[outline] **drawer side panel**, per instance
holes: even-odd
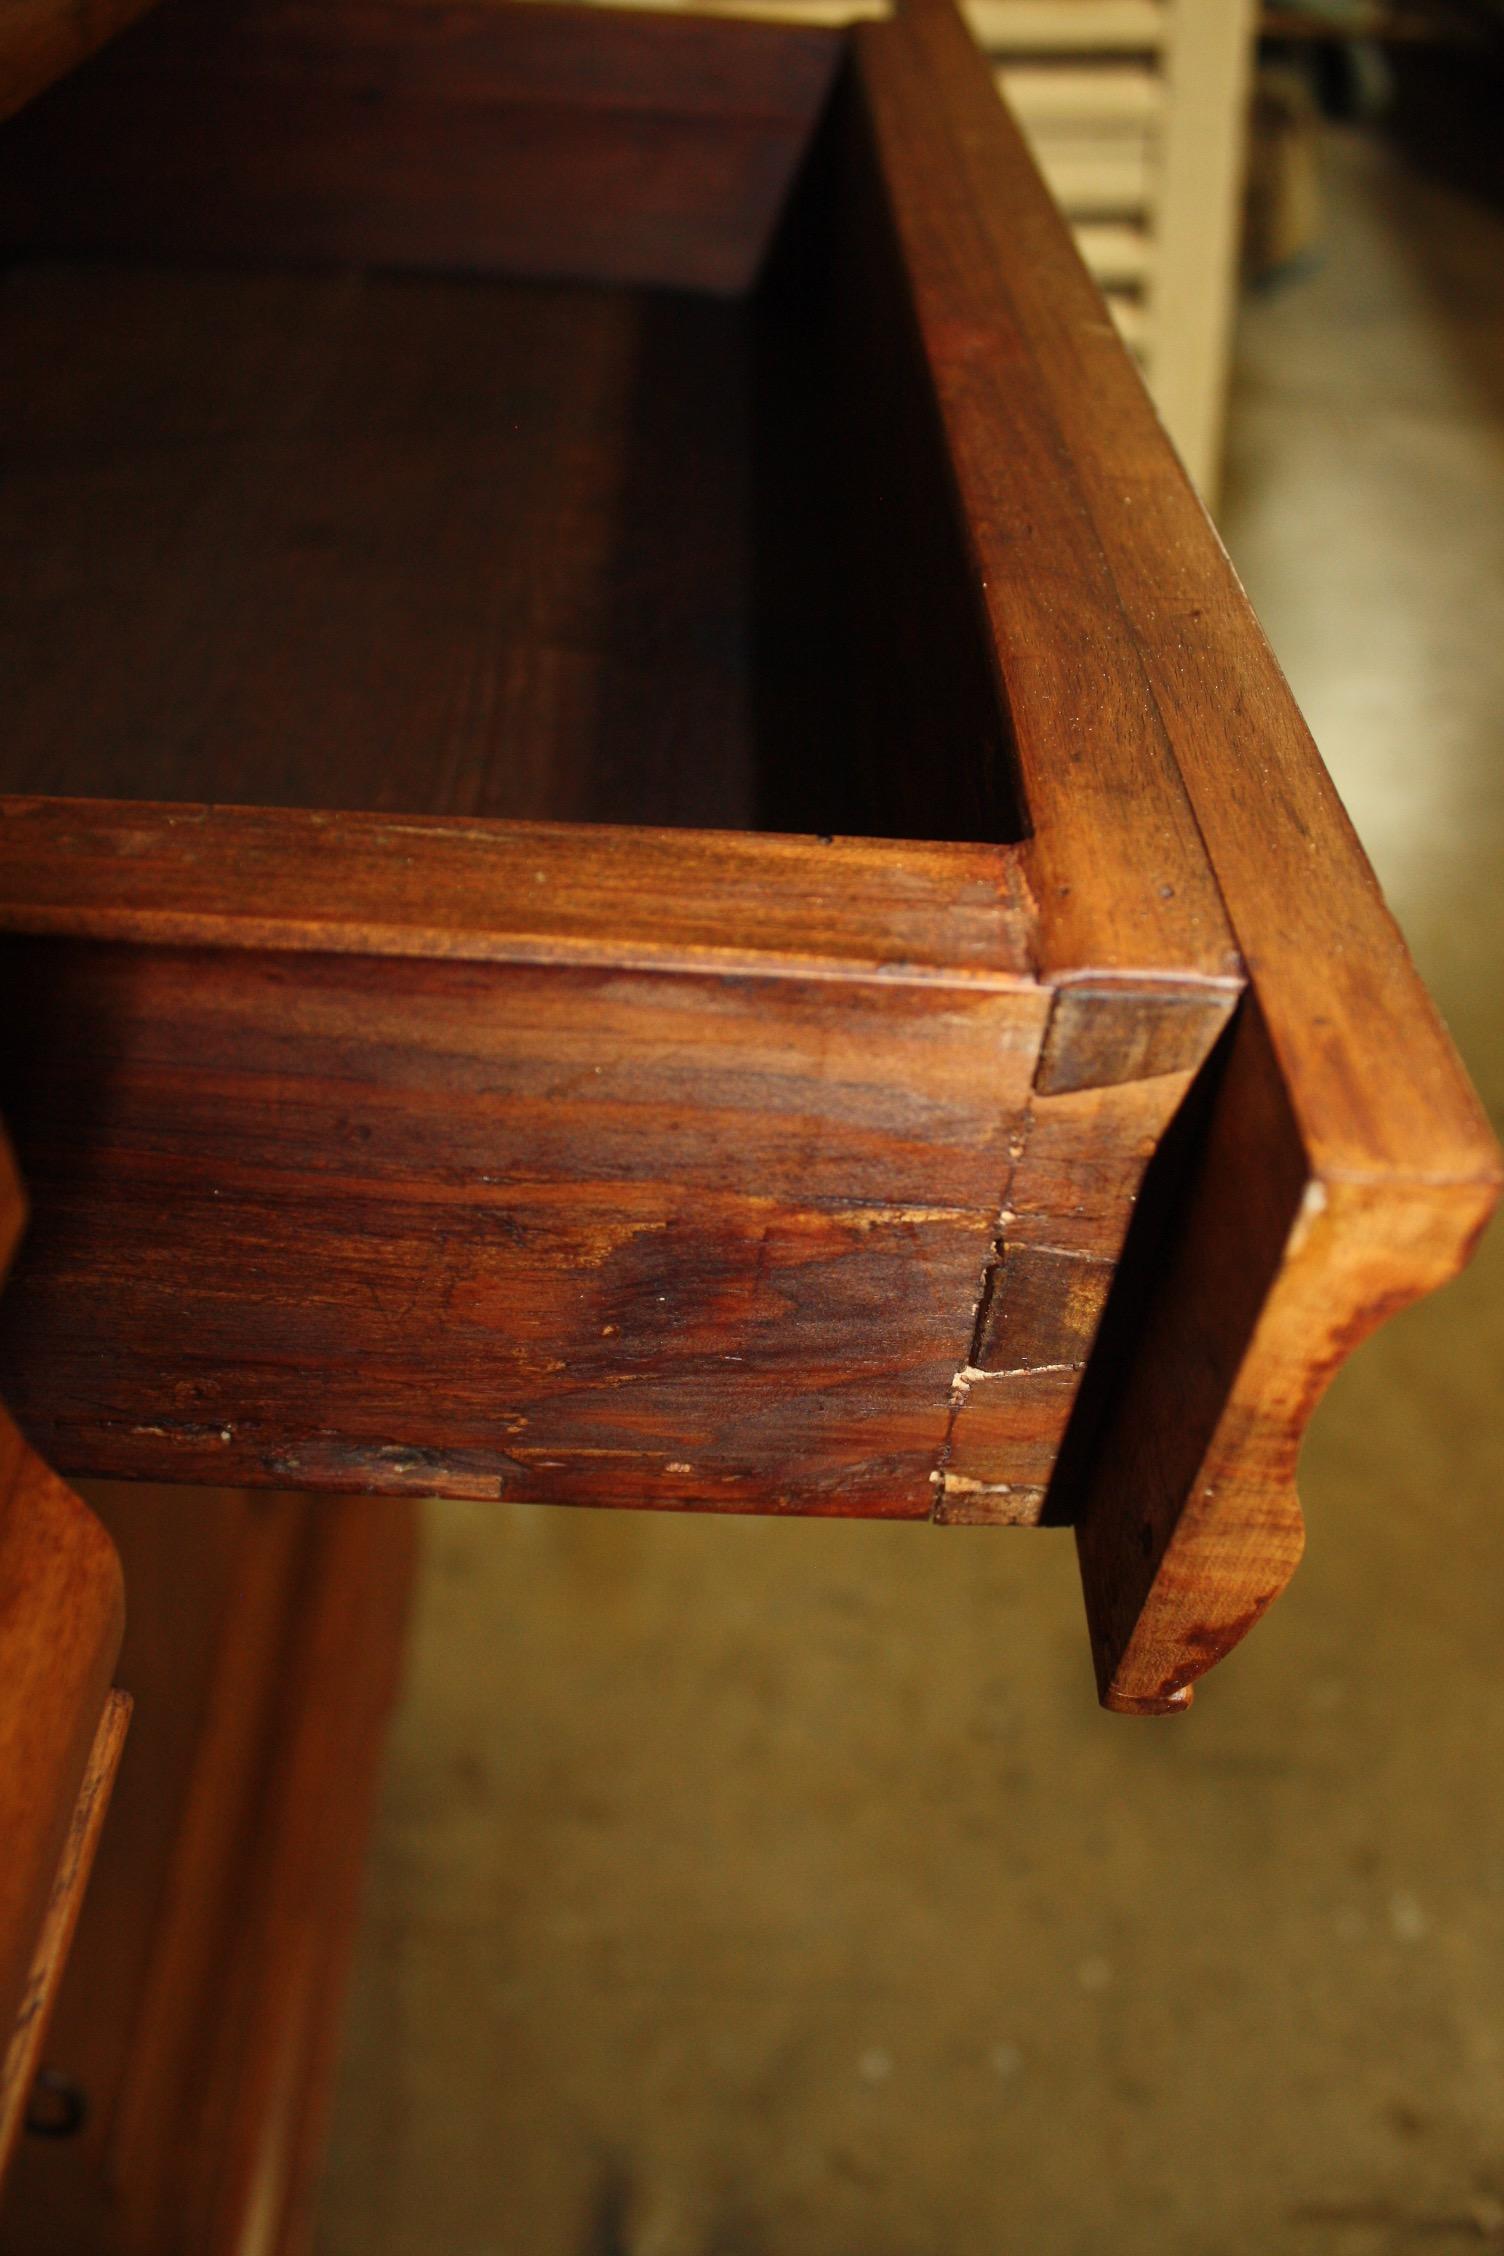
[[[551,1500],[923,1516],[1020,1120],[1037,1062],[1048,995],[583,966],[440,962],[16,939],[5,950],[6,1098],[33,1189],[36,1223],[0,1316],[0,1386],[58,1464],[100,1474]]]

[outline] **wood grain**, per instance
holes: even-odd
[[[120,1547],[131,1595],[131,1622],[119,1664],[138,1701],[129,1754],[54,2020],[47,2053],[87,2096],[89,2115],[76,2139],[28,2142],[18,2155],[5,2209],[7,2244],[45,2256],[86,2248],[140,2256],[299,2245],[330,2078],[344,1962],[354,1924],[358,1874],[386,1709],[393,1693],[414,1550],[409,1504],[116,1486],[90,1490],[90,1500]]]
[[[0,1378],[60,1463],[98,1473],[746,1509],[926,1515],[962,1370],[978,1361],[978,1311],[1010,1199],[1041,1246],[1106,1267],[1127,1225],[1141,1172],[1184,1081],[1155,1075],[1122,1096],[1034,1089],[1052,995],[1028,974],[1032,922],[1014,850],[18,801],[0,821],[0,990],[11,1016],[10,1101],[37,1184],[38,1226],[0,1324]],[[1044,1366],[1019,1423],[993,1436],[988,1481],[1046,1486],[1073,1394],[1054,1383],[1059,1318],[1042,1293],[1013,1310],[1015,1375]],[[1162,1006],[1165,983],[1082,992],[1075,1017],[1091,1056],[1133,1048],[1095,1024]],[[1229,994],[1189,987],[1225,1015]]]
[[[1189,1071],[1060,1092],[1041,1087],[1044,1057],[1031,1101],[1015,1132],[1011,1172],[1004,1193],[995,1257],[985,1274],[971,1346],[953,1387],[951,1420],[935,1486],[937,1521],[966,1524],[1065,1524],[1076,1508],[1071,1468],[1072,1424],[1087,1373],[1099,1361],[1098,1332],[1148,1171],[1197,1078]],[[1102,1039],[1088,1019],[1077,1021],[1084,1051],[1100,1051]]]
[[[22,2128],[49,2021],[78,1920],[123,1749],[131,1712],[130,1696],[116,1690],[107,1697],[84,1772],[36,1946],[25,1994],[0,2065],[0,2181],[4,2176]]]
[[[380,264],[738,292],[749,287],[840,51],[835,32],[689,15],[496,6],[473,0],[424,7],[407,0],[253,0],[253,5],[173,0],[26,112],[0,147],[0,241],[33,249]]]
[[[57,1954],[84,1880],[94,1833],[83,1800],[92,1755],[110,1752],[110,1735],[99,1737],[123,1623],[121,1571],[108,1536],[83,1503],[32,1452],[9,1417],[0,1410],[0,1843],[0,2031],[5,2039],[0,2084],[0,2168],[19,2130],[35,2043],[50,2004]],[[14,1163],[0,1135],[0,1259],[14,1247],[24,1210]],[[73,1835],[68,1884],[58,1887]],[[95,1800],[103,1793],[102,1773],[95,1778]]]
[[[359,820],[19,807],[6,823],[4,998],[18,1030],[3,1075],[37,1197],[37,1224],[0,1322],[0,1382],[63,1465],[204,1479],[1077,1524],[1103,1696],[1121,1708],[1169,1708],[1269,1600],[1298,1547],[1290,1470],[1309,1408],[1343,1346],[1463,1259],[1497,1192],[1498,1154],[1269,653],[1062,225],[948,0],[799,49],[754,29],[536,13],[271,3],[208,18],[175,12],[31,113],[0,200],[31,239],[248,252],[501,263],[577,256],[573,187],[504,242],[468,134],[484,114],[533,192],[553,177],[528,138],[548,118],[593,202],[661,111],[673,194],[620,200],[659,264],[577,269],[746,288],[783,207],[764,280],[743,310],[537,286],[196,280],[19,272],[9,288],[27,368],[13,385],[43,468],[14,487],[6,542],[40,565],[0,782],[419,811],[643,818],[935,833],[956,845],[366,826]],[[220,140],[182,130],[171,89],[196,56]],[[127,381],[70,351],[112,299]],[[86,629],[100,656],[92,707],[67,639]],[[114,177],[154,114],[167,120],[128,183]],[[195,291],[220,289],[230,353]],[[737,173],[748,125],[771,170]]]
[[[548,962],[727,975],[873,981],[1007,992],[1032,989],[1032,910],[1015,850],[1000,847],[485,821],[465,822],[242,808],[0,798],[0,932],[108,941],[511,963]]]
[[[1294,1472],[1307,1423],[1333,1372],[1379,1323],[1451,1276],[1471,1252],[1499,1196],[1486,1150],[1472,1179],[1326,1178],[1313,1170],[1257,1004],[1242,1012],[1207,1130],[1176,1203],[1151,1283],[1123,1312],[1134,1333],[1084,1476],[1064,1479],[1062,1502],[1075,1521],[1103,1701],[1120,1712],[1163,1713],[1188,1703],[1194,1681],[1236,1644],[1290,1580],[1305,1542]],[[1114,1355],[1110,1310],[1105,1355]]]
[[[737,309],[684,295],[374,276],[24,266],[0,281],[0,551],[26,560],[0,616],[0,691],[7,713],[0,786],[21,791],[532,818],[744,826],[753,809],[744,322]]]
[[[989,236],[957,132],[957,96],[933,68],[923,20],[860,24],[851,33],[873,186],[890,210],[961,509],[973,580],[988,630],[1030,824],[1029,870],[1040,913],[1040,967],[1049,978],[1161,970],[1216,979],[1236,974],[1237,956],[1134,630],[1083,496],[1056,397],[1041,378],[1014,299],[1016,250],[1004,257]],[[981,56],[952,10],[946,22],[990,108],[1002,115]],[[1052,255],[1076,258],[1057,214]],[[1110,321],[1090,281],[1093,321],[1111,338]],[[1049,202],[1030,168],[1031,189]]]
[[[1101,324],[1097,293],[948,0],[911,0],[904,32],[945,117],[967,196],[992,261],[1005,270],[1022,341],[1071,464],[1073,485],[1112,580],[1137,661],[1190,804],[1313,1164],[1324,1172],[1362,1177],[1413,1171],[1468,1182],[1495,1169],[1497,1149],[1293,698],[1205,511],[1175,459],[1131,361]],[[893,26],[861,26],[854,36],[866,44]]]
[[[1244,595],[1123,351],[1103,326],[1099,298],[953,10],[942,0],[912,0],[901,27],[865,26],[854,36],[870,58],[891,33],[941,116],[985,256],[1005,275],[1022,351],[1067,456],[1086,532],[1110,573],[1122,619],[1205,848],[1251,988],[1206,1144],[1174,1216],[1175,1246],[1140,1305],[1119,1311],[1133,1339],[1118,1361],[1118,1393],[1092,1462],[1063,1504],[1076,1521],[1100,1684],[1110,1706],[1152,1713],[1186,1702],[1194,1678],[1236,1642],[1292,1571],[1300,1546],[1292,1473],[1305,1423],[1336,1362],[1382,1317],[1451,1275],[1466,1259],[1499,1195],[1500,1153]],[[1038,896],[1047,928],[1055,899],[1045,882]]]
[[[34,1180],[37,1219],[0,1316],[0,1386],[57,1463],[91,1473],[560,1500],[921,1515],[996,1216],[1009,1118],[1026,1097],[1044,1015],[1041,992],[553,966],[14,942],[0,970],[11,1040],[4,1071],[19,1147]]]
[[[224,1988],[206,2040],[208,2074],[201,2093],[203,2145],[190,2164],[195,2182],[187,2215],[204,2219],[185,2245],[236,2252],[261,2221],[273,2247],[307,2246],[340,2034],[339,2014],[355,1940],[366,1839],[372,1820],[387,1718],[396,1691],[415,1559],[412,1507],[398,1499],[326,1501],[309,1514],[309,1548],[279,1685],[278,1744],[258,1822],[263,1832],[248,1873],[252,1917],[239,1916],[244,1897],[225,1898]],[[148,2228],[139,2239],[142,2256],[162,2243]],[[181,2170],[183,2158],[168,2145],[170,2167]]]
[[[264,1755],[260,1737],[272,1698],[290,1594],[295,1591],[305,1508],[288,1499],[196,1490],[95,1485],[87,1498],[119,1552],[127,1587],[129,1618],[118,1670],[135,1703],[132,1732],[90,1891],[59,1995],[47,2058],[84,2095],[88,2111],[78,2134],[67,2142],[25,2141],[16,2157],[2,2212],[8,2237],[27,2250],[111,2248],[120,2237],[118,2186],[129,2209],[144,2168],[121,2123],[133,2093],[157,2118],[152,2137],[182,2150],[180,2127],[186,2091],[161,2069],[162,2054],[187,2074],[220,1940],[215,1893],[239,1886],[237,1854]]]

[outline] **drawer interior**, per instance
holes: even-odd
[[[756,761],[751,717],[744,309],[702,296],[532,281],[50,263],[15,267],[5,280],[3,420],[20,460],[0,500],[0,547],[33,563],[6,614],[7,788],[68,794],[742,827],[755,820]]]
[[[171,0],[0,130],[1,551],[27,559],[0,655],[0,808],[0,995],[9,1036],[0,1096],[35,1209],[0,1319],[0,1389],[50,1462],[74,1476],[1025,1524],[1070,1513],[1051,1486],[1147,1164],[1234,1007],[1241,975],[1215,883],[1040,356],[1122,353],[1027,160],[1012,210],[1039,238],[1015,272],[988,231],[993,158],[969,177],[971,114],[904,18],[835,32],[666,13],[413,0]],[[980,132],[1000,127],[992,85],[956,21]],[[1045,305],[1022,296],[1037,252]]]
[[[163,9],[0,131],[0,420],[10,465],[0,496],[0,550],[28,561],[0,632],[0,683],[8,715],[0,789],[65,795],[992,840],[1021,834],[1002,721],[924,366],[838,37],[650,18],[646,56],[609,17],[565,10],[474,10],[472,52],[444,54],[430,9],[235,10],[190,0]]]

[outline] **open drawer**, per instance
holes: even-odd
[[[939,0],[845,30],[421,0],[173,0],[0,131],[0,232],[16,256],[0,294],[0,412],[14,464],[0,500],[0,551],[26,565],[5,626],[0,1091],[35,1211],[0,1317],[0,1390],[46,1460],[67,1476],[1074,1527],[1102,1697],[1128,1712],[1173,1709],[1286,1582],[1301,1549],[1293,1474],[1302,1428],[1331,1369],[1372,1324],[1462,1263],[1497,1195],[1497,1151],[1236,580],[959,19]]]

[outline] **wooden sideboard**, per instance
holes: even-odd
[[[1302,1546],[1293,1472],[1304,1426],[1332,1369],[1372,1326],[1465,1261],[1498,1193],[1499,1154],[1230,567],[970,37],[945,0],[846,27],[416,0],[170,0],[22,108],[0,133],[0,427],[7,439],[0,785],[0,1102],[32,1211],[8,1188],[0,1391],[12,1414],[0,1532],[0,1821],[20,1846],[0,1874],[0,2008],[15,2021],[5,2117],[75,2134],[23,2141],[0,2226],[7,2249],[246,2251],[299,2244],[383,1716],[396,1680],[416,1496],[902,1518],[935,1526],[1074,1527],[1099,1695],[1126,1714],[1174,1711],[1285,1585]],[[94,1837],[96,1882],[67,1949]]]

